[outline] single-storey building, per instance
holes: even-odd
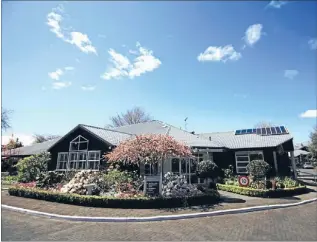
[[[309,150],[310,142],[302,142],[304,143],[299,143],[294,145],[294,156],[296,165],[302,165],[306,162],[308,162],[308,155],[310,154]]]
[[[22,147],[14,150],[2,152],[2,156],[24,157],[46,151],[51,152],[51,160],[49,164],[49,170],[65,171],[69,169],[77,169],[75,170],[88,169],[99,170],[102,165],[102,155],[111,151],[123,141],[132,138],[137,135],[146,134],[164,134],[169,135],[178,141],[183,142],[191,148],[194,155],[200,161],[207,159],[212,160],[221,168],[228,168],[229,165],[233,165],[235,174],[247,174],[246,167],[251,160],[258,159],[263,159],[273,167],[272,173],[281,173],[292,164],[290,160],[294,161],[294,152],[293,139],[284,126],[261,129],[250,129],[219,133],[212,133],[194,134],[157,120],[147,122],[123,126],[110,129],[81,124],[78,125],[62,137],[57,139],[30,146]],[[200,182],[196,175],[196,170],[197,164],[193,159],[169,157],[163,164],[162,168],[157,165],[149,165],[141,166],[141,174],[152,175],[157,175],[161,168],[164,174],[170,171],[174,173],[185,175],[189,181],[193,183]],[[289,151],[291,155],[291,159],[287,156]]]

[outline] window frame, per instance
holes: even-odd
[[[70,141],[69,146],[69,152],[82,151],[88,151],[89,142],[90,141],[81,135],[78,135],[77,137]],[[87,143],[86,149],[80,149],[80,144],[83,143]],[[74,149],[72,148],[72,144],[75,144],[73,143],[77,143],[79,144],[78,149]],[[76,140],[78,139],[78,141],[74,141]]]
[[[86,169],[91,170],[92,170],[96,171],[100,169],[100,152],[101,154],[100,150],[91,150],[87,151],[86,161],[87,159]],[[89,155],[90,153],[94,153],[98,155],[94,157],[96,158],[92,160]],[[90,166],[88,165],[92,162],[94,162],[94,169],[89,169]],[[96,167],[96,162],[97,164],[97,170]]]
[[[58,152],[56,167],[56,170],[59,171],[66,171],[68,167],[69,156],[69,152]],[[59,169],[60,166],[58,165],[61,163],[66,163],[65,168],[66,169]],[[60,161],[60,157],[63,155],[67,155],[67,159],[64,161]]]
[[[243,172],[239,171],[239,169],[246,169],[246,167],[247,165],[242,166],[238,166],[240,165],[238,164],[245,163],[249,164],[251,160],[250,159],[250,155],[255,154],[261,154],[264,161],[264,154],[263,150],[257,150],[255,151],[236,151],[235,154],[235,158],[236,170],[237,174],[248,174],[248,172],[247,171]],[[246,157],[249,159],[246,161],[238,161],[238,157]]]

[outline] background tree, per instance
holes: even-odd
[[[60,137],[61,136],[53,135],[48,135],[44,136],[46,135],[35,134],[34,136],[33,134],[34,139],[33,143],[35,144],[36,143],[40,143],[51,140],[55,139]]]
[[[17,140],[14,140],[13,138],[11,139],[10,140],[6,146],[6,148],[10,150],[11,149],[20,148],[18,147],[23,147],[23,145],[21,141],[20,142],[18,138],[15,139]]]
[[[10,115],[12,111],[10,110],[8,110],[4,108],[2,108],[1,113],[1,129],[6,130],[10,128],[11,128],[10,121]]]
[[[312,158],[317,159],[317,128],[316,126],[312,132],[311,131],[310,137],[311,141],[309,146],[309,150],[312,154]]]
[[[253,127],[256,128],[261,128],[274,127],[275,125],[273,123],[265,121],[262,121],[258,123]]]
[[[126,125],[141,123],[146,122],[152,120],[149,114],[145,112],[142,108],[138,107],[135,107],[131,109],[126,111],[126,113],[122,113],[115,116],[110,117],[111,125],[110,123],[109,127],[118,127]]]

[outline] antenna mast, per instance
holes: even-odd
[[[186,117],[184,121],[185,125],[184,124],[185,128],[185,131],[187,131],[187,123],[188,117]]]

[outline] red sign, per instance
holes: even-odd
[[[244,186],[245,187],[249,185],[249,178],[246,176],[239,176],[238,181],[240,185],[240,186]]]

